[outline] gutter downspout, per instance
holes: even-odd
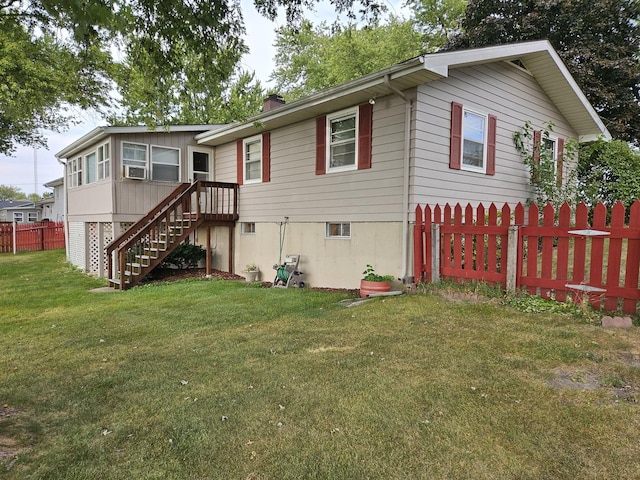
[[[401,214],[402,222],[402,270],[400,279],[404,284],[408,283],[408,273],[409,233],[409,188],[410,166],[410,159],[411,119],[413,104],[413,100],[409,98],[401,91],[390,82],[390,74],[384,75],[384,82],[386,87],[405,101],[405,131],[403,163],[403,175],[402,208]]]
[[[67,164],[56,157],[56,159],[63,168],[63,200],[64,224],[65,246],[65,255],[67,263],[70,259],[69,254],[69,240],[68,217],[68,204],[67,187],[67,170],[66,168]]]

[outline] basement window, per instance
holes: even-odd
[[[254,222],[243,222],[242,225],[241,233],[244,234],[254,234],[256,233],[255,224]]]
[[[326,222],[326,238],[351,239],[351,232],[350,223],[340,223]]]

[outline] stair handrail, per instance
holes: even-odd
[[[237,216],[237,184],[221,182],[202,181],[198,181],[192,184],[182,184],[139,221],[135,223],[126,231],[108,245],[106,250],[108,262],[107,263],[109,278],[113,278],[112,271],[113,262],[111,258],[114,251],[118,250],[118,270],[123,271],[124,265],[124,251],[131,245],[138,241],[145,234],[159,221],[162,222],[167,213],[175,209],[187,198],[195,192],[197,193],[196,208],[196,217],[193,221],[199,220],[202,215],[200,201],[200,194],[203,188],[232,188],[234,192],[233,216]],[[121,274],[121,289],[124,279]]]
[[[132,235],[143,228],[155,217],[163,213],[169,204],[167,201],[181,197],[185,190],[189,189],[194,184],[182,183],[143,217],[136,222],[130,227],[109,243],[106,247],[106,254],[108,259],[114,250],[118,248]]]

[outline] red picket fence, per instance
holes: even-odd
[[[61,248],[65,247],[64,222],[31,222],[29,223],[20,223],[16,224],[16,251],[28,251],[49,250]],[[13,244],[14,238],[13,227],[13,223],[9,222],[0,223],[0,253],[13,252]]]
[[[441,277],[459,280],[470,279],[502,284],[505,288],[511,279],[514,288],[525,288],[529,293],[564,301],[570,296],[573,302],[580,302],[585,294],[594,308],[635,314],[640,296],[639,282],[640,260],[640,200],[631,206],[629,221],[625,226],[625,206],[618,202],[612,209],[609,223],[607,208],[602,204],[596,205],[591,223],[587,206],[581,203],[574,212],[566,203],[556,213],[552,205],[547,205],[541,213],[537,205],[526,207],[519,203],[513,211],[506,203],[499,212],[493,203],[486,212],[483,204],[474,209],[470,204],[463,210],[459,204],[452,209],[449,205],[416,207],[416,223],[414,229],[414,273],[416,282],[428,282]],[[516,252],[510,252],[509,248],[517,248]]]

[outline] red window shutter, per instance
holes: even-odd
[[[542,139],[542,135],[540,130],[534,130],[533,135],[533,161],[536,165],[540,163],[540,147]]]
[[[270,131],[262,134],[262,182],[270,182],[270,152],[271,148],[270,139]]]
[[[563,164],[564,144],[565,142],[563,138],[558,138],[557,143],[557,171],[556,178],[558,186],[562,186],[563,178]]]
[[[326,116],[321,116],[316,118],[316,175],[322,175],[326,173]]]
[[[244,171],[244,147],[243,140],[238,140],[237,143],[237,182],[239,185],[243,185]]]
[[[450,162],[449,167],[452,169],[461,169],[462,130],[463,105],[456,102],[452,102],[451,107],[451,127],[450,150]]]
[[[487,160],[486,175],[495,175],[496,152],[497,130],[497,117],[494,115],[488,115],[487,149]]]
[[[367,103],[359,106],[358,125],[358,169],[366,169],[371,168],[372,162],[372,131],[373,105]]]

